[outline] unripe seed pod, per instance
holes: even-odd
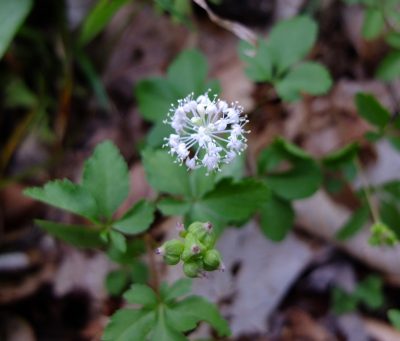
[[[215,249],[211,249],[206,252],[203,259],[204,269],[208,271],[213,271],[219,268],[221,264],[221,257],[219,252]]]
[[[398,241],[398,239],[394,231],[388,227],[388,226],[381,222],[376,222],[371,228],[371,236],[369,240],[369,244],[376,246],[383,246],[381,245],[394,246]]]
[[[166,255],[171,255],[180,257],[184,249],[184,244],[182,241],[175,239],[173,239],[168,241],[164,244],[165,254]]]
[[[208,243],[213,240],[209,237],[213,235],[212,228],[212,224],[208,222],[204,223],[200,222],[195,222],[190,225],[188,229],[188,232],[193,234],[198,240],[204,244],[206,244],[206,240]]]
[[[205,237],[203,238],[202,242],[204,245],[206,249],[213,249],[215,245],[216,241],[216,237],[214,233],[212,231],[211,233],[207,233]]]
[[[155,253],[159,255],[167,255],[178,256],[180,257],[183,251],[184,247],[184,246],[183,242],[179,240],[174,239],[164,243],[163,245],[155,250]]]
[[[202,270],[201,262],[197,261],[188,261],[190,262],[185,262],[183,265],[183,270],[186,276],[193,278],[198,277],[200,273]]]
[[[174,265],[178,264],[180,260],[180,256],[170,255],[164,255],[163,260],[164,258],[165,263],[169,265]]]
[[[188,228],[188,232],[193,234],[193,235],[197,236],[198,233],[202,233],[204,230],[205,232],[204,223],[200,222],[193,222]]]
[[[185,239],[184,249],[182,254],[181,256],[183,261],[185,262],[191,259],[195,259],[200,257],[201,254],[205,248],[203,244],[192,234],[188,233]]]

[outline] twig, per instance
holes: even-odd
[[[208,6],[205,0],[193,0],[194,2],[206,11],[210,19],[217,24],[226,29],[230,31],[240,38],[248,42],[253,45],[256,45],[257,41],[257,37],[255,33],[246,27],[236,22],[224,19],[216,15]]]

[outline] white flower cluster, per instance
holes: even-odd
[[[208,171],[219,170],[221,165],[230,163],[234,158],[246,149],[247,145],[247,140],[244,135],[250,131],[244,130],[244,126],[248,121],[243,114],[243,108],[236,103],[232,103],[230,106],[224,101],[220,100],[215,97],[211,100],[207,91],[204,95],[200,95],[197,99],[194,99],[192,94],[183,99],[178,101],[178,106],[171,108],[167,118],[164,122],[171,125],[175,132],[165,139],[168,142],[163,146],[170,147],[170,155],[176,155],[179,162],[184,163],[190,169],[195,169],[204,166]]]

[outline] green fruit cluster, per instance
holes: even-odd
[[[223,269],[220,253],[214,248],[216,239],[211,223],[193,222],[186,231],[183,227],[179,234],[182,240],[175,239],[165,242],[161,247],[156,250],[156,253],[163,255],[163,258],[166,263],[170,265],[177,265],[182,259],[183,265],[183,270],[186,276],[193,278],[201,276],[207,271],[213,271],[219,269]]]
[[[393,230],[391,230],[388,226],[381,222],[376,222],[371,228],[371,235],[369,239],[369,243],[374,246],[384,246],[382,245],[391,246],[395,246],[398,242],[397,236],[396,235]]]

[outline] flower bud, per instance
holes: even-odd
[[[221,257],[219,252],[215,249],[211,249],[206,252],[203,259],[204,269],[208,271],[213,271],[219,268],[221,264]]]
[[[163,258],[166,264],[170,265],[174,265],[178,264],[180,260],[180,256],[171,255],[166,254]]]
[[[202,270],[202,267],[201,262],[197,261],[188,261],[190,262],[185,262],[183,266],[183,270],[186,276],[193,278],[198,277]]]

